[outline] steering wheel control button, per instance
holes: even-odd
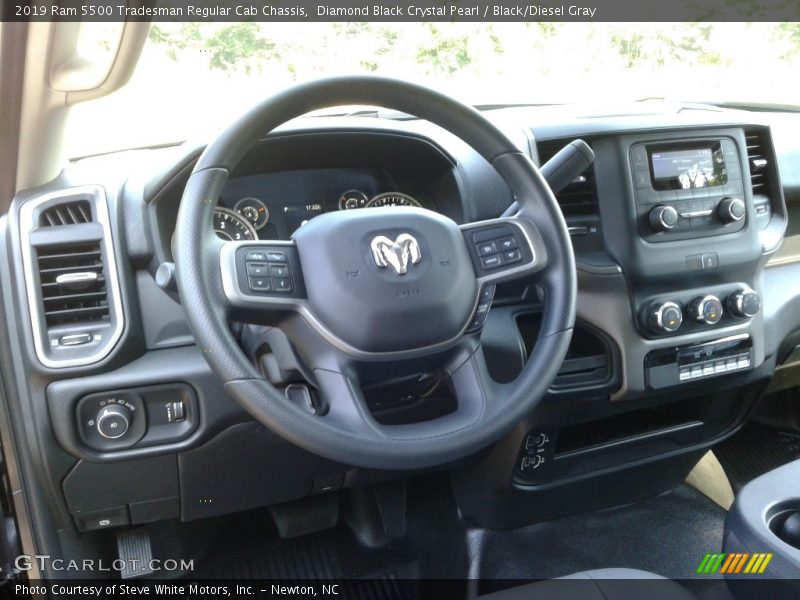
[[[677,303],[670,301],[653,303],[648,309],[646,318],[648,327],[655,333],[672,333],[678,330],[682,323],[683,319],[681,307]]]
[[[249,262],[254,261],[259,262],[263,262],[267,260],[266,254],[262,251],[247,251],[245,257],[246,261]]]
[[[513,237],[509,237],[498,240],[498,246],[501,251],[506,251],[518,248],[517,240]]]
[[[490,241],[477,246],[479,256],[486,256],[496,254],[498,251],[498,246],[496,242]]]
[[[250,290],[260,292],[267,292],[272,290],[272,280],[268,277],[249,277],[249,286]]]
[[[511,226],[504,224],[500,224],[472,232],[471,237],[480,271],[486,272],[495,271],[503,266],[521,263],[525,260],[526,256],[522,249],[518,236]]]
[[[266,263],[247,263],[247,272],[249,276],[258,277],[263,277],[268,275],[268,267]]]
[[[239,289],[246,293],[275,296],[288,296],[295,297],[304,295],[304,288],[301,280],[294,277],[294,273],[299,273],[300,269],[295,249],[287,247],[279,248],[264,247],[260,249],[241,249],[236,251],[236,277],[238,281]]]
[[[490,310],[496,287],[494,284],[483,286],[479,294],[478,305],[467,329],[470,333],[478,331],[484,326]]]
[[[272,278],[272,287],[273,291],[283,293],[288,293],[292,291],[292,282],[290,278]]]
[[[288,265],[284,264],[278,264],[270,263],[269,268],[269,274],[274,277],[290,277],[290,271]]]
[[[506,265],[516,263],[522,261],[522,256],[520,250],[516,249],[512,249],[504,252],[501,256],[503,264]]]
[[[101,410],[96,419],[96,425],[98,433],[103,437],[109,440],[115,440],[124,436],[129,430],[132,413],[128,408],[123,405],[117,404],[107,406]]]
[[[759,294],[750,288],[743,288],[732,293],[728,298],[727,302],[728,310],[735,316],[741,318],[749,318],[755,316],[759,311],[761,307],[761,300]]]
[[[693,299],[688,306],[688,313],[691,319],[698,323],[710,325],[714,325],[721,320],[723,313],[723,307],[721,301],[715,295],[708,295],[704,296],[699,296]]]
[[[494,254],[494,255],[482,257],[481,262],[483,268],[488,270],[497,268],[502,266],[503,262],[499,254]]]

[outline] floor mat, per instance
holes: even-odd
[[[626,567],[647,570],[672,578],[685,579],[698,576],[693,573],[705,554],[721,550],[725,511],[694,489],[684,485],[669,493],[634,504],[567,517],[510,531],[493,531],[470,527],[460,518],[446,479],[428,480],[410,490],[407,535],[387,547],[371,549],[359,544],[345,526],[291,540],[278,540],[268,521],[253,513],[247,513],[247,527],[225,520],[227,534],[218,538],[211,551],[198,562],[194,578],[333,578],[362,579],[365,587],[349,587],[348,598],[374,598],[382,600],[398,600],[432,596],[426,592],[430,580],[472,578],[458,597],[467,597],[467,588],[474,593],[484,593],[525,581],[563,576],[578,571],[609,567]],[[696,593],[720,582],[713,575],[689,582],[689,587]]]
[[[769,471],[800,458],[800,434],[782,431],[758,423],[750,422],[735,435],[715,447],[714,452],[724,468],[733,488],[736,493],[748,482]]]
[[[682,486],[672,492],[631,505],[566,517],[508,532],[483,532],[480,575],[487,579],[535,579],[559,577],[574,572],[602,568],[624,567],[649,571],[674,579],[696,578],[695,570],[706,553],[721,551],[725,511],[693,488]]]

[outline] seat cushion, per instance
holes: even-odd
[[[587,571],[572,574],[562,578],[542,581],[515,587],[479,597],[484,600],[640,600],[644,598],[648,600],[694,600],[695,596],[678,584],[653,573],[633,569],[613,568]]]

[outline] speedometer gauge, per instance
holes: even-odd
[[[368,202],[368,196],[363,191],[356,189],[353,189],[346,191],[340,196],[339,203],[339,210],[348,210],[358,208],[364,208]]]
[[[252,224],[242,215],[232,210],[225,208],[218,207],[214,209],[213,222],[214,230],[218,237],[228,241],[249,240],[254,240],[258,239],[256,231]]]
[[[268,223],[270,215],[269,211],[265,204],[257,198],[251,197],[247,197],[239,200],[234,207],[234,211],[245,217],[253,226],[256,230],[260,230]]]
[[[407,206],[421,206],[417,200],[406,194],[398,192],[385,192],[374,197],[367,203],[366,207]]]

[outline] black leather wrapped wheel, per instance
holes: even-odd
[[[204,356],[232,396],[269,429],[309,451],[342,463],[371,468],[412,469],[447,463],[484,448],[509,431],[536,406],[555,377],[567,350],[575,320],[576,280],[574,257],[566,225],[553,195],[532,161],[478,112],[432,90],[396,80],[370,77],[350,77],[323,80],[298,86],[264,101],[229,127],[202,154],[185,189],[178,217],[174,247],[179,292],[189,321]],[[224,185],[240,159],[256,141],[282,123],[311,111],[338,105],[379,105],[428,119],[461,138],[491,163],[512,190],[520,208],[515,216],[461,225],[422,208],[368,209],[327,213],[314,218],[285,243],[223,242],[213,234],[212,215]],[[495,283],[520,278],[535,283],[545,299],[540,335],[518,379],[499,385],[489,377],[473,322],[484,292]],[[228,326],[231,319],[272,321],[281,328],[292,342],[330,409],[322,416],[313,415],[287,400],[284,394],[262,378],[237,343]],[[419,423],[389,426],[377,423],[366,407],[360,387],[366,375],[391,379],[399,374],[439,369],[446,371],[457,406],[449,415]],[[249,251],[263,251],[266,244],[290,267],[289,290],[254,292],[248,288],[245,260]],[[482,261],[481,244],[500,243],[510,260]]]

